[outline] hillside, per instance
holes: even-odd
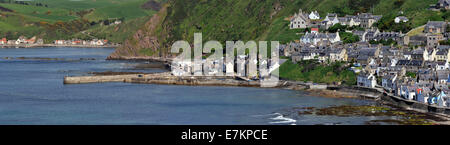
[[[405,32],[422,25],[431,20],[446,20],[450,15],[449,11],[433,11],[427,10],[430,4],[435,4],[438,0],[263,0],[248,1],[232,0],[168,0],[120,0],[84,0],[80,1],[66,0],[38,0],[17,2],[6,0],[0,0],[0,37],[6,37],[11,40],[23,35],[27,37],[37,36],[43,38],[48,42],[57,39],[65,39],[78,38],[82,39],[101,38],[109,39],[113,42],[122,43],[127,39],[126,45],[119,49],[113,56],[149,56],[166,56],[167,50],[174,41],[179,40],[191,41],[194,33],[202,31],[204,40],[217,40],[221,41],[232,40],[275,40],[285,43],[299,39],[301,30],[291,30],[286,26],[290,23],[284,19],[296,12],[300,8],[306,11],[317,10],[323,17],[328,13],[337,13],[342,16],[348,14],[355,14],[365,12],[380,14],[384,16],[377,26],[384,31],[401,31]],[[401,12],[411,20],[405,25],[393,24],[393,19]],[[123,24],[107,26],[102,24],[117,20],[123,20]],[[158,20],[150,18],[164,6],[164,11],[158,12]],[[158,43],[147,43],[147,38],[155,38]]]
[[[113,42],[122,43],[125,39],[129,37],[153,15],[159,9],[149,9],[142,6],[150,1],[153,1],[152,5],[158,6],[165,0],[85,0],[80,1],[68,0],[46,0],[18,1],[0,0],[0,37],[6,37],[9,39],[15,39],[22,35],[28,37],[37,36],[44,39],[48,42],[58,39],[69,39],[73,38],[88,39],[95,37],[109,39]],[[109,26],[102,24],[107,21],[109,22],[121,19],[122,24]]]
[[[196,0],[170,0],[165,6],[167,8],[157,14],[160,20],[156,21],[153,20],[146,23],[153,23],[152,27],[157,26],[153,29],[143,28],[132,37],[127,40],[127,44],[112,54],[110,58],[114,58],[153,55],[151,56],[162,57],[167,56],[167,50],[175,40],[185,40],[192,42],[194,33],[199,32],[203,33],[203,40],[217,40],[223,42],[227,40],[276,40],[284,43],[298,39],[300,36],[296,35],[298,30],[288,30],[289,21],[283,20],[287,17],[295,13],[300,8],[306,11],[317,10],[323,17],[328,13],[337,13],[342,16],[349,14],[354,14],[366,12],[370,12],[376,14],[380,14],[384,16],[378,26],[381,30],[392,31],[407,31],[413,28],[424,24],[429,20],[446,20],[450,13],[448,12],[436,12],[427,10],[430,4],[434,4],[439,0],[332,0],[258,0],[252,1],[230,0],[218,1]],[[397,27],[393,26],[393,20],[396,16],[400,15],[400,11],[411,20],[406,27]],[[157,43],[138,43],[148,38],[157,38]]]

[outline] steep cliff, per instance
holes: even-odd
[[[114,53],[112,53],[107,59],[146,59],[154,57],[159,57],[160,55],[156,53],[161,50],[161,45],[158,36],[162,36],[156,33],[157,27],[161,26],[164,17],[168,6],[163,6],[158,13],[152,16],[150,20],[130,38],[124,42],[123,46],[116,49]]]

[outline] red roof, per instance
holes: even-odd
[[[319,28],[311,28],[311,31],[315,31],[318,32],[319,30]]]

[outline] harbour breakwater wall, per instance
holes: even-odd
[[[242,80],[236,77],[224,76],[219,77],[215,76],[194,76],[196,77],[188,76],[174,76],[166,72],[167,73],[145,74],[118,75],[94,76],[81,76],[69,77],[71,76],[64,77],[64,84],[78,84],[95,83],[118,82],[132,83],[151,84],[179,85],[184,85],[207,86],[232,86],[255,87],[260,87],[260,81],[250,81]]]
[[[380,92],[382,90],[374,88],[370,88],[355,86],[328,86],[327,89],[330,90],[337,90],[335,91],[350,93],[361,98],[368,99],[378,100],[380,99],[382,95]]]
[[[96,76],[84,76],[70,77],[68,76],[64,77],[64,84],[77,84],[96,83],[117,82],[126,82],[134,78],[142,77],[143,74],[132,74],[130,75],[114,75]]]

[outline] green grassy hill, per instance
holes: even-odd
[[[406,32],[415,27],[420,26],[431,20],[446,20],[450,12],[436,12],[428,10],[430,4],[435,4],[438,0],[334,0],[276,0],[254,1],[230,0],[170,0],[167,4],[167,11],[159,14],[165,18],[159,22],[155,32],[146,31],[148,35],[157,37],[160,43],[161,49],[156,51],[167,52],[167,48],[176,40],[183,40],[192,41],[194,33],[199,32],[203,33],[203,40],[217,40],[223,42],[229,40],[276,40],[285,43],[299,39],[301,35],[296,35],[303,30],[292,30],[288,29],[289,22],[284,18],[291,16],[301,8],[305,11],[317,10],[323,17],[328,13],[337,13],[342,16],[370,12],[375,14],[384,16],[377,26],[383,31],[401,31]],[[407,24],[393,24],[394,18],[399,15],[406,15],[411,21]],[[133,42],[129,47],[136,48],[136,51],[143,52],[147,52],[152,50],[143,51],[138,49],[148,49],[152,46],[140,46]],[[134,37],[129,40],[135,42],[139,42],[138,38]]]
[[[239,0],[168,0],[167,11],[161,14],[165,16],[157,28],[159,42],[164,50],[175,40],[192,40],[193,33],[202,32],[205,40],[217,40],[221,41],[232,40],[277,40],[284,43],[298,39],[302,30],[289,30],[286,26],[290,23],[284,19],[296,12],[301,8],[305,11],[317,10],[323,17],[328,13],[337,13],[342,16],[348,14],[354,14],[366,12],[370,12],[384,16],[377,26],[383,30],[390,31],[407,31],[415,27],[420,26],[431,20],[445,20],[450,16],[450,12],[444,11],[431,11],[427,9],[430,4],[434,4],[439,0],[288,0],[243,1]],[[149,19],[157,11],[150,9],[143,9],[142,5],[150,0],[42,0],[26,1],[27,5],[16,3],[0,3],[1,7],[13,10],[13,12],[0,11],[0,36],[17,37],[22,34],[28,37],[37,35],[50,40],[77,37],[88,38],[94,36],[100,36],[111,39],[115,42],[122,42],[124,38],[131,38],[132,33],[141,28],[145,23],[145,19]],[[122,25],[116,26],[102,26],[96,25],[101,21],[120,18],[126,21]],[[394,24],[393,19],[399,15],[406,15],[411,21],[405,25]],[[166,0],[154,0],[158,2],[166,2]],[[0,2],[7,2],[10,0],[0,0]],[[405,14],[399,14],[400,10]],[[69,26],[75,23],[77,26]],[[92,26],[87,26],[88,22]]]
[[[155,13],[155,10],[141,8],[142,5],[150,0],[39,0],[19,2],[4,0],[0,0],[0,7],[11,10],[13,12],[5,11],[0,11],[0,37],[6,37],[9,39],[15,39],[22,35],[29,37],[36,36],[43,38],[48,42],[57,39],[66,39],[77,38],[86,39],[95,37],[111,39],[111,41],[120,43],[129,37]],[[102,21],[109,20],[113,21],[117,19],[124,20],[123,24],[111,26],[100,25]],[[158,2],[165,2],[160,0],[154,0]]]
[[[384,16],[380,22],[375,25],[383,31],[403,31],[404,33],[415,27],[423,25],[430,20],[446,20],[450,12],[444,11],[437,12],[428,10],[430,4],[435,4],[438,0],[276,0],[254,1],[232,0],[169,0],[163,9],[148,22],[153,25],[146,25],[137,33],[128,39],[123,46],[117,49],[110,57],[112,59],[117,59],[129,57],[151,56],[158,57],[164,57],[168,55],[169,49],[174,42],[178,40],[185,40],[193,43],[193,34],[201,32],[203,35],[203,41],[216,40],[223,42],[233,40],[241,40],[245,41],[252,40],[278,41],[285,43],[299,39],[303,30],[291,30],[288,28],[289,22],[285,19],[292,15],[301,8],[304,11],[310,11],[317,10],[323,18],[327,13],[336,13],[342,16],[368,12]],[[288,79],[328,83],[337,82],[345,82],[348,86],[355,83],[355,74],[345,69],[337,69],[333,66],[318,66],[313,69],[307,69],[294,63],[287,63],[280,67],[280,77]],[[394,18],[400,15],[407,16],[411,21],[406,24],[393,24]]]

